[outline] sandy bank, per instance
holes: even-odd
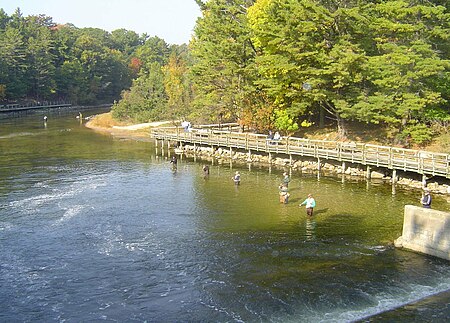
[[[153,127],[157,127],[165,125],[170,126],[174,123],[171,121],[162,121],[145,123],[137,124],[125,124],[117,121],[113,119],[110,113],[105,113],[91,117],[85,124],[86,127],[93,130],[98,132],[111,134],[112,136],[124,138],[135,139],[142,139],[147,138],[150,140],[148,130]]]

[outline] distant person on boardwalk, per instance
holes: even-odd
[[[430,193],[429,189],[425,189],[423,197],[421,198],[421,202],[424,208],[431,208],[432,198],[430,194]]]
[[[281,136],[279,132],[277,130],[274,135],[273,140],[278,141],[282,140],[281,139]]]
[[[269,130],[268,134],[266,139],[270,146],[271,145],[273,144],[273,138],[274,136],[272,130]]]
[[[182,122],[181,125],[184,129],[185,132],[189,132],[190,130],[191,124],[190,122],[185,120],[185,121]]]
[[[279,186],[279,199],[280,203],[282,203],[287,204],[289,199],[290,195],[288,191],[288,187],[281,183]]]
[[[240,183],[240,174],[237,170],[235,174],[232,178],[233,182],[234,180],[235,185],[239,185]]]
[[[210,174],[210,170],[208,165],[204,165],[202,169],[203,171],[204,176],[208,176]]]
[[[285,172],[283,174],[283,178],[282,182],[284,186],[285,185],[287,187],[288,187],[290,180],[290,179],[289,175]]]
[[[312,216],[313,214],[313,210],[316,205],[315,199],[312,196],[312,194],[308,194],[308,197],[298,206],[306,205],[306,212],[308,216]]]

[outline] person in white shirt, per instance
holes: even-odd
[[[316,205],[315,199],[312,196],[312,194],[308,194],[308,196],[299,206],[305,205],[306,207],[306,212],[308,216],[312,216],[313,214],[313,210]]]

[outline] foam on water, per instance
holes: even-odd
[[[22,132],[18,133],[13,133],[6,135],[0,136],[0,139],[10,139],[18,137],[33,136],[39,135],[40,133]]]
[[[56,185],[49,182],[40,182],[33,187],[40,189],[47,189],[51,191],[50,193],[46,193],[35,195],[9,202],[9,207],[17,210],[26,214],[34,214],[42,207],[49,204],[55,205],[54,204],[59,201],[68,200],[69,204],[71,203],[74,197],[85,194],[88,191],[94,190],[101,186],[105,186],[104,180],[104,176],[92,175],[88,175],[74,178],[74,182],[70,184],[72,179],[68,179],[61,185],[56,183],[57,187],[53,188],[51,187]],[[70,183],[69,185],[65,184]]]
[[[367,307],[361,310],[351,310],[347,311],[343,310],[338,310],[334,312],[324,313],[318,313],[305,317],[301,317],[302,321],[307,322],[348,322],[364,320],[364,319],[381,313],[397,309],[408,304],[416,302],[428,297],[450,290],[450,283],[441,283],[436,286],[411,285],[406,287],[409,291],[408,293],[402,292],[403,293],[391,294],[382,293],[373,296],[376,302],[376,305]]]
[[[61,218],[60,218],[56,221],[54,225],[60,225],[64,222],[69,220],[82,212],[85,207],[84,205],[74,205],[70,207],[65,209],[65,211]]]

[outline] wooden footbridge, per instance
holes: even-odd
[[[157,140],[174,141],[183,144],[187,143],[198,145],[244,150],[250,152],[263,152],[269,154],[284,154],[290,156],[301,156],[320,159],[332,160],[388,169],[392,170],[395,176],[396,171],[412,172],[428,176],[438,176],[450,179],[450,154],[436,153],[418,150],[407,149],[352,142],[343,142],[323,140],[314,140],[291,137],[285,137],[278,141],[268,140],[266,135],[228,130],[224,131],[211,126],[187,131],[179,127],[151,128],[151,136]]]
[[[46,103],[30,104],[10,104],[0,105],[0,113],[5,113],[16,112],[32,110],[41,109],[61,108],[64,107],[71,107],[72,105],[71,103],[59,102],[44,102]]]

